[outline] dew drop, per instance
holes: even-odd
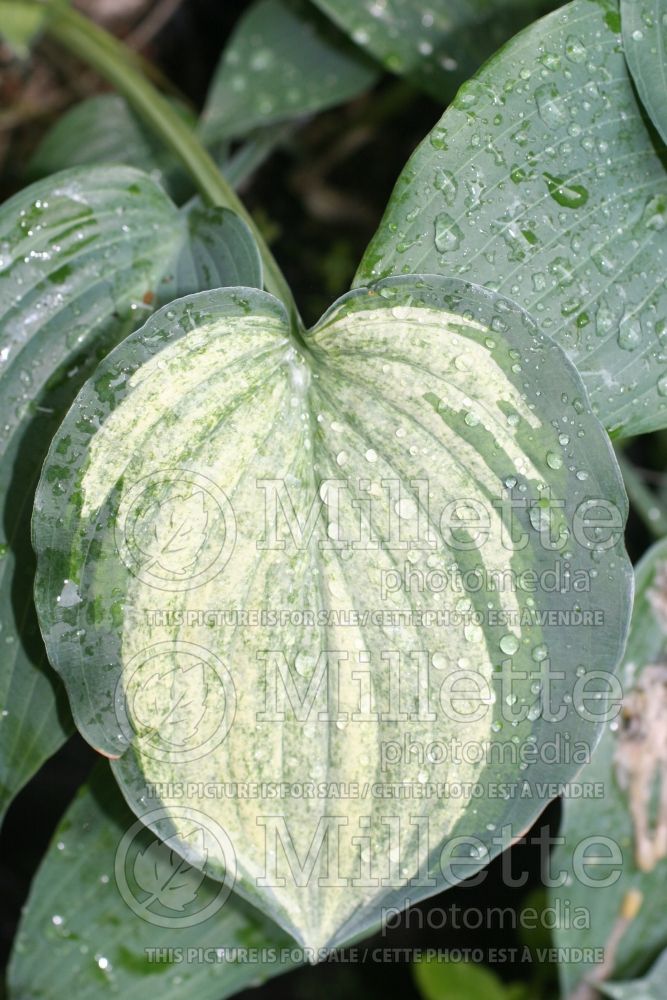
[[[513,655],[519,649],[519,641],[513,634],[507,633],[500,639],[499,644],[501,651],[507,655]]]
[[[81,603],[81,599],[77,584],[70,580],[66,579],[60,594],[57,599],[58,606],[67,608],[75,606]]]
[[[586,59],[587,51],[585,46],[580,39],[573,35],[569,35],[566,40],[565,45],[565,54],[567,59],[574,63],[581,63]]]
[[[560,95],[556,86],[552,83],[545,83],[536,88],[534,96],[539,116],[546,126],[552,130],[566,123],[567,116],[560,100]]]
[[[417,513],[417,506],[414,500],[410,498],[403,498],[395,503],[395,511],[398,517],[405,519],[410,519],[415,517]]]
[[[435,220],[435,243],[437,250],[441,253],[446,253],[455,251],[459,248],[463,235],[462,230],[450,215],[446,213],[440,213]]]
[[[454,204],[458,189],[458,184],[454,176],[450,171],[442,169],[438,169],[435,174],[434,183],[435,188],[443,193],[444,198],[447,204],[450,205]]]
[[[528,710],[526,716],[527,720],[531,722],[536,721],[542,714],[542,705],[541,700],[537,700]]]
[[[633,351],[640,345],[642,338],[642,333],[639,319],[635,318],[622,321],[618,335],[618,343],[620,348],[629,351]]]

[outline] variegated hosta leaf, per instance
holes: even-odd
[[[78,726],[92,744],[110,756],[128,801],[139,816],[209,874],[227,880],[309,946],[332,945],[378,923],[383,905],[402,907],[472,873],[528,825],[555,790],[551,783],[571,777],[597,736],[602,681],[585,672],[614,670],[625,636],[632,580],[621,537],[627,503],[607,438],[589,409],[581,381],[562,353],[516,306],[475,286],[431,277],[392,281],[345,296],[304,338],[291,334],[283,306],[265,293],[237,289],[190,296],[161,311],[106,359],[79,396],[52,445],[36,500],[33,536],[39,559],[36,601],[51,660],[65,679]],[[210,839],[200,854],[186,841],[181,819],[184,805],[207,815]],[[447,864],[457,836],[467,836],[465,865]]]
[[[665,264],[667,260],[667,176],[664,153],[648,126],[627,69],[621,43],[618,4],[613,0],[576,0],[519,33],[468,82],[405,167],[380,226],[360,266],[356,283],[370,283],[392,274],[431,272],[465,277],[509,295],[533,315],[543,331],[557,340],[576,364],[588,388],[594,408],[611,433],[627,435],[667,426],[667,377]]]

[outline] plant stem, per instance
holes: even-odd
[[[623,477],[629,499],[651,534],[656,538],[661,538],[667,535],[667,517],[659,502],[652,492],[646,485],[631,461],[617,448],[616,455]]]
[[[199,139],[168,102],[141,73],[139,61],[131,50],[113,36],[70,7],[55,5],[48,8],[46,30],[58,42],[94,69],[118,90],[148,126],[182,162],[207,203],[232,209],[246,222],[258,244],[264,267],[265,287],[284,302],[293,320],[298,315],[291,291],[276,261],[252,218]]]

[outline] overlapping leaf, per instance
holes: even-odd
[[[639,979],[631,981],[605,984],[601,987],[601,993],[606,997],[612,998],[612,1000],[660,1000],[664,995],[664,987],[667,974],[667,954],[663,953],[648,973]]]
[[[60,1000],[65,996],[92,1000],[108,989],[130,1000],[143,1000],[148,989],[155,990],[162,1000],[179,1000],[186,992],[203,1000],[220,1000],[288,969],[290,960],[281,959],[280,949],[289,945],[286,935],[259,912],[233,895],[216,912],[205,918],[206,907],[215,901],[221,887],[184,863],[145,829],[129,839],[129,863],[118,866],[122,848],[135,822],[105,764],[100,764],[88,785],[84,786],[59,825],[34,881],[19,928],[9,971],[9,996],[14,1000]],[[135,868],[135,877],[123,882],[125,868]],[[161,925],[153,921],[157,912],[168,918]]]
[[[0,683],[0,812],[4,810],[13,795],[65,738],[70,726],[66,705],[59,703],[55,676],[48,667],[34,612],[32,597],[34,566],[29,530],[33,490],[51,438],[82,382],[109,348],[144,320],[159,297],[178,293],[178,282],[185,280],[188,292],[200,281],[210,280],[216,285],[258,279],[253,247],[243,249],[243,224],[215,210],[201,210],[194,220],[195,238],[186,220],[152,178],[126,167],[69,170],[25,189],[0,208],[0,475],[2,479],[2,509],[0,634],[4,652]],[[232,273],[224,275],[232,260],[223,245],[228,232],[239,250]],[[206,248],[197,249],[202,224],[211,238],[209,263],[201,267]],[[211,234],[215,222],[222,222],[225,236]],[[176,266],[185,257],[189,267]]]
[[[588,948],[591,958],[596,948],[605,950],[605,970],[585,958],[560,965],[564,994],[569,994],[583,977],[631,978],[643,971],[647,959],[667,942],[667,924],[664,901],[667,884],[667,814],[665,803],[667,756],[665,745],[667,707],[667,542],[662,541],[648,552],[636,569],[636,595],[625,660],[620,676],[624,691],[624,711],[609,724],[591,761],[577,778],[582,787],[602,789],[604,793],[566,799],[562,835],[566,841],[554,854],[553,870],[567,872],[567,881],[552,894],[564,904],[585,909],[590,915],[589,926],[566,924],[555,931],[558,945],[567,948]],[[598,863],[593,878],[610,883],[592,887],[578,878],[574,866],[574,850],[588,837],[607,837],[608,845],[589,849],[593,853],[610,856],[608,864]]]
[[[234,886],[312,948],[330,946],[378,923],[381,905],[404,906],[472,873],[529,824],[551,793],[542,786],[572,776],[597,739],[600,681],[587,670],[613,671],[623,645],[629,610],[631,573],[621,544],[626,501],[606,435],[588,407],[581,381],[561,351],[514,305],[473,285],[429,277],[388,282],[344,297],[309,334],[294,336],[281,303],[265,293],[234,289],[191,296],[167,306],[109,356],[81,392],[53,443],[35,503],[34,540],[39,556],[37,603],[50,658],[65,680],[78,726],[91,743],[113,757],[115,773],[134,812],[195,865],[204,859],[184,838],[182,807],[201,809],[217,836],[207,843],[206,872]],[[175,508],[203,496],[205,544],[182,537]],[[163,537],[166,518],[183,561],[157,559],[148,542]],[[147,726],[141,700],[146,687],[161,700],[154,717],[177,719],[173,727]],[[565,734],[578,750],[546,762],[540,748]],[[554,722],[543,702],[543,672],[552,668],[548,699],[563,710]],[[601,521],[582,532],[576,518],[601,506]],[[189,690],[150,679],[177,669]],[[459,846],[466,835],[462,862],[449,865],[440,851]],[[605,629],[593,627],[592,613],[603,608]],[[218,791],[203,798],[196,789],[203,780]],[[157,800],[164,811],[156,820],[148,806]],[[503,529],[508,502],[516,518]],[[404,752],[405,739],[423,749]]]
[[[518,35],[468,83],[405,168],[381,225],[364,258],[356,279],[360,285],[386,275],[427,271],[459,275],[503,292],[529,310],[543,331],[558,341],[577,365],[601,419],[614,434],[633,434],[667,425],[666,291],[664,277],[667,254],[667,178],[662,151],[648,128],[628,74],[621,45],[618,6],[613,0],[576,0]]]
[[[2,389],[2,474],[3,484],[2,633],[5,651],[1,680],[3,713],[1,723],[3,809],[13,794],[62,741],[68,731],[67,710],[57,705],[54,676],[47,666],[32,605],[33,560],[29,539],[31,497],[48,443],[73,395],[106,348],[130,330],[147,311],[142,299],[156,287],[161,276],[160,251],[168,260],[181,234],[177,212],[153,181],[131,171],[99,171],[90,174],[70,173],[27,189],[5,204],[0,214],[0,306],[2,336],[0,382]]]
[[[358,45],[371,54],[393,72],[406,75],[443,103],[449,100],[453,83],[475,72],[483,61],[521,27],[557,3],[544,0],[451,0],[446,5],[405,0],[314,0],[315,4],[346,32]]]
[[[237,215],[228,209],[205,207],[196,202],[183,209],[190,237],[184,243],[175,265],[173,280],[165,284],[162,296],[164,301],[210,288],[234,286],[262,287],[263,280],[261,259],[257,245],[246,223]]]
[[[62,115],[43,138],[29,162],[28,169],[31,178],[38,178],[72,167],[122,163],[149,172],[177,197],[191,190],[179,164],[165,146],[146,128],[121,96],[116,94],[101,94],[83,100]],[[174,106],[186,118],[188,113],[179,105]]]
[[[667,3],[663,0],[621,0],[621,12],[624,50],[632,76],[642,101],[663,141],[667,141]]]
[[[150,173],[164,185],[178,204],[192,196],[193,187],[176,158],[142,124],[125,100],[118,94],[104,94],[87,98],[64,113],[47,132],[28,163],[27,174],[34,179],[79,165],[96,165],[125,164]],[[283,137],[288,126],[269,126],[250,132],[244,145],[227,159],[227,145],[216,147],[220,158],[224,159],[223,172],[229,183],[236,187],[264,161]],[[174,109],[187,120],[190,116],[180,103],[174,103]]]
[[[378,74],[373,65],[304,0],[257,0],[243,16],[224,51],[207,98],[202,121],[202,136],[209,143],[248,133],[254,128],[306,115],[348,100],[372,86]]]

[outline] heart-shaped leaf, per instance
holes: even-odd
[[[664,279],[667,256],[667,175],[663,156],[638,104],[621,49],[619,10],[614,0],[577,0],[520,33],[469,82],[406,166],[379,229],[367,251],[355,281],[368,284],[386,275],[428,271],[463,276],[512,297],[533,315],[542,330],[560,343],[580,370],[601,420],[614,434],[634,434],[667,425],[667,290]]]
[[[609,722],[592,760],[578,775],[579,788],[598,791],[566,799],[561,834],[565,842],[554,852],[553,871],[567,872],[567,882],[551,891],[556,905],[578,908],[590,914],[586,928],[566,921],[555,931],[558,945],[567,951],[581,947],[589,957],[561,963],[560,974],[565,995],[570,994],[584,977],[631,978],[644,970],[647,960],[667,941],[667,919],[664,902],[667,885],[667,811],[664,804],[667,781],[667,751],[664,743],[667,726],[667,540],[651,548],[636,568],[636,593],[628,642],[620,677],[624,690],[623,712]],[[600,862],[581,879],[576,853],[588,838],[606,838],[604,846],[590,846],[589,852],[609,857],[608,865]],[[604,967],[592,962],[596,949],[605,949]],[[591,877],[600,883],[591,886]]]
[[[667,0],[621,0],[621,13],[624,51],[634,81],[645,108],[663,140],[667,141]]]
[[[511,302],[463,282],[426,277],[392,281],[344,296],[308,335],[293,335],[282,304],[265,293],[237,288],[191,296],[170,305],[110,354],[81,393],[52,444],[36,500],[33,538],[39,557],[36,600],[51,660],[66,681],[77,724],[90,742],[109,755],[131,807],[163,838],[183,837],[179,808],[193,803],[224,831],[228,850],[209,851],[207,871],[227,880],[301,940],[316,948],[342,941],[378,923],[383,906],[404,906],[472,873],[528,826],[558,783],[575,773],[597,738],[605,672],[614,669],[624,643],[632,578],[621,540],[626,501],[607,437],[588,407],[581,380],[559,349]],[[156,673],[204,662],[210,679],[193,669],[191,700],[179,717],[182,745],[157,744],[132,714],[137,693]],[[185,503],[196,489],[206,496],[206,540],[194,563],[158,565],[144,550],[148,515],[159,525],[164,503]],[[155,823],[145,812],[157,795],[168,815]],[[198,854],[181,843],[180,852],[194,865]],[[202,780],[218,791],[201,797]],[[556,758],[541,755],[556,740]],[[203,682],[207,711],[200,719]]]
[[[135,170],[118,167],[70,170],[34,184],[5,203],[0,210],[0,462],[2,486],[2,536],[0,540],[0,625],[4,656],[0,680],[0,814],[14,794],[63,741],[71,727],[65,700],[58,695],[55,676],[48,668],[33,607],[34,558],[30,543],[31,498],[50,439],[82,383],[108,349],[145,319],[153,308],[152,303],[205,287],[261,281],[257,249],[245,224],[228,210],[196,208],[181,214],[153,179]]]

